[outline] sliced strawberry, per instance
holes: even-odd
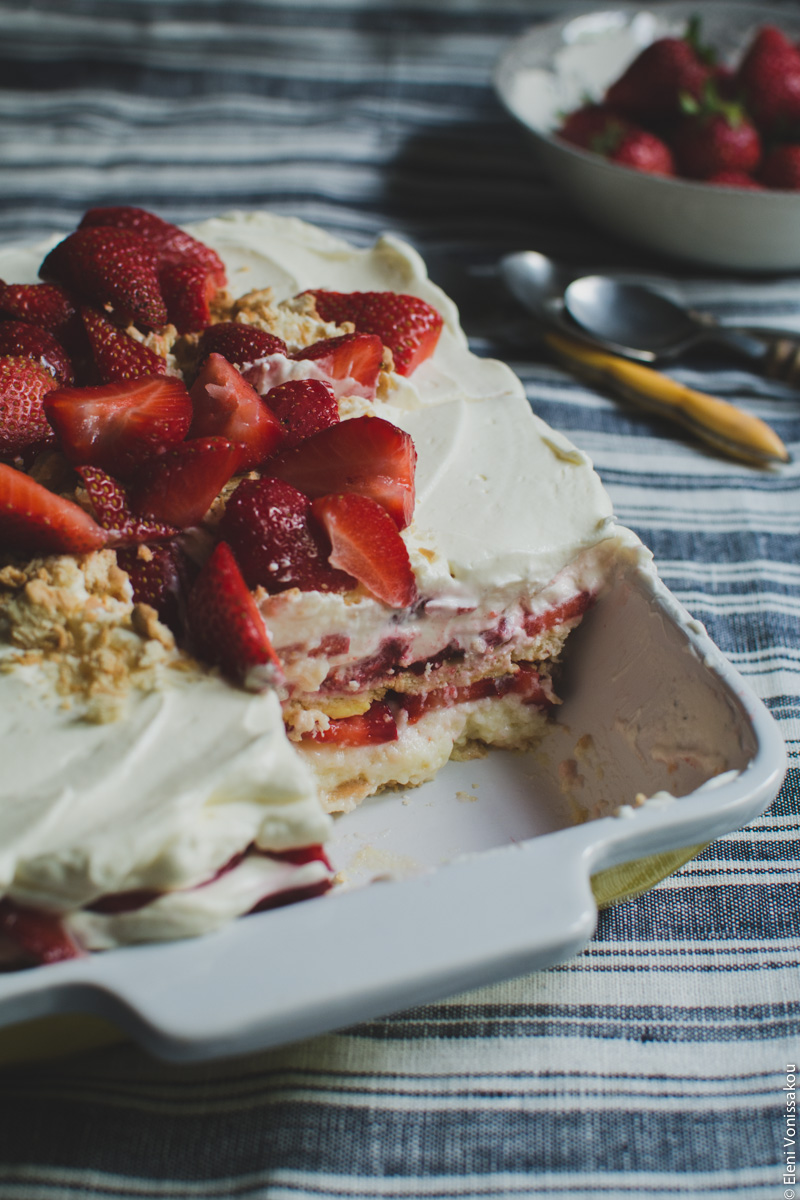
[[[457,704],[483,699],[500,697],[510,694],[518,695],[523,703],[546,709],[552,708],[552,698],[541,684],[540,676],[534,667],[521,662],[516,673],[494,678],[479,680],[464,686],[446,686],[423,693],[406,695],[400,698],[410,723],[416,723],[426,712],[444,707],[452,707]]]
[[[365,713],[344,718],[332,719],[327,729],[318,729],[303,735],[303,740],[313,741],[319,743],[352,746],[387,743],[398,740],[398,733],[395,719],[388,702],[375,700]]]
[[[290,380],[271,389],[263,399],[277,416],[285,433],[283,447],[288,449],[323,429],[338,423],[340,419],[338,404],[332,388],[323,381],[312,379]]]
[[[78,505],[51,492],[22,472],[0,463],[0,545],[3,549],[21,552],[29,555],[59,553],[84,553],[102,548],[108,542],[108,534]]]
[[[100,380],[105,383],[128,379],[165,374],[167,369],[166,361],[149,347],[138,341],[113,324],[100,312],[89,307],[83,307],[80,314],[90,343],[93,358]]]
[[[19,950],[26,959],[38,965],[47,965],[83,956],[83,952],[67,932],[60,917],[55,913],[20,905],[5,896],[0,902],[0,930]]]
[[[164,893],[152,888],[142,888],[105,894],[85,906],[86,910],[102,914],[113,915],[135,911],[159,898]]]
[[[331,872],[333,868],[323,845],[316,844],[314,845],[297,847],[279,851],[266,851],[256,847],[256,852],[279,861],[283,861],[298,865],[303,865],[316,861],[322,862]]]
[[[44,280],[57,282],[95,306],[110,309],[115,321],[124,326],[134,323],[148,329],[160,328],[167,322],[167,314],[157,275],[157,252],[151,244],[137,234],[124,229],[99,227],[78,229],[55,247],[43,261],[39,274]]]
[[[0,313],[7,317],[28,322],[53,332],[58,333],[73,321],[76,311],[74,305],[65,289],[56,284],[43,283],[31,284],[13,284],[0,281]]]
[[[176,536],[179,529],[155,520],[135,516],[130,508],[126,491],[119,482],[100,468],[91,466],[80,466],[75,469],[83,481],[99,524],[112,535],[110,539],[115,546],[170,539]]]
[[[357,332],[377,335],[392,351],[395,369],[402,375],[409,375],[435,351],[443,323],[441,315],[427,302],[416,296],[390,292],[361,292],[341,293],[323,290],[313,290],[317,311],[322,320],[340,323],[350,320],[355,326]]]
[[[354,578],[328,566],[329,544],[311,514],[311,504],[307,497],[287,483],[271,478],[243,480],[228,501],[220,526],[220,534],[231,546],[247,583],[252,588],[263,586],[270,594],[296,587],[303,591],[346,591],[355,586]]]
[[[212,353],[205,361],[191,389],[191,396],[194,412],[190,433],[192,437],[222,437],[243,447],[245,452],[240,465],[241,471],[247,471],[261,463],[282,442],[283,432],[280,422],[262,398],[233,365],[219,353]]]
[[[295,352],[292,357],[296,360],[312,360],[332,379],[354,379],[373,398],[384,356],[384,347],[380,337],[373,334],[356,332],[328,339],[324,339]]]
[[[159,269],[159,281],[166,306],[169,321],[175,326],[181,335],[202,330],[211,320],[210,305],[218,289],[215,278],[203,263],[189,261],[166,264]]]
[[[410,435],[382,418],[365,416],[341,422],[306,439],[297,446],[274,454],[264,466],[265,473],[290,483],[311,498],[342,492],[351,492],[369,496],[384,506],[401,530],[411,521],[414,509],[416,452]]]
[[[262,358],[277,354],[287,355],[287,346],[282,339],[258,327],[241,322],[227,321],[211,325],[203,331],[198,347],[201,361],[213,353],[219,354],[229,362],[240,369]]]
[[[134,512],[183,529],[199,524],[220,492],[237,470],[243,455],[242,447],[220,437],[189,439],[146,465],[139,474],[130,492],[130,503]]]
[[[43,406],[44,397],[53,390],[55,383],[53,376],[44,366],[30,358],[3,355],[0,359],[0,456],[9,457],[20,454],[29,447],[52,440],[53,436]]]
[[[0,355],[25,357],[33,359],[42,364],[56,381],[64,386],[74,381],[73,367],[67,352],[59,341],[50,331],[26,321],[16,320],[0,320]]]
[[[186,618],[186,603],[185,598],[188,593],[191,569],[188,558],[174,541],[158,545],[122,547],[116,551],[118,565],[128,574],[132,589],[134,602],[147,604],[156,610],[161,621],[169,627],[178,638],[182,636]]]
[[[188,599],[188,620],[195,650],[201,659],[220,668],[226,675],[249,690],[260,691],[280,683],[282,671],[259,610],[243,578],[230,547],[223,541],[218,543],[197,577]]]
[[[328,561],[332,566],[353,576],[376,598],[395,608],[410,607],[418,598],[416,581],[410,562],[407,548],[393,519],[378,502],[364,495],[344,493],[324,496],[312,501],[312,512],[326,530],[332,546]]]
[[[128,521],[131,515],[125,490],[114,478],[100,468],[89,466],[84,466],[76,468],[85,486],[99,523],[107,530],[118,529]]]
[[[92,387],[58,389],[48,395],[45,402],[45,411],[66,456],[73,464],[98,466],[125,481],[147,460],[174,447],[186,437],[192,417],[192,406],[188,391],[179,379],[163,376],[150,376],[132,380],[124,380]]]
[[[247,915],[251,915],[291,905],[321,896],[331,890],[333,886],[333,880],[329,878],[323,878],[315,883],[297,887],[269,894],[256,903]]]
[[[180,228],[145,210],[131,206],[110,206],[86,211],[79,228],[106,226],[132,231],[143,237],[158,249],[160,263],[192,262],[200,264],[213,276],[218,287],[225,287],[227,282],[224,264],[218,254],[212,249]]]

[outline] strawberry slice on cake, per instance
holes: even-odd
[[[377,336],[392,352],[395,370],[407,377],[426,359],[432,355],[438,342],[443,323],[441,315],[428,303],[419,297],[389,292],[358,292],[344,293],[317,289],[312,291],[318,311],[323,320],[337,322],[352,321],[358,333]]]

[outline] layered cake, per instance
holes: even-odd
[[[0,782],[0,926],[4,959],[12,965],[52,961],[119,944],[200,934],[240,915],[328,891],[335,875],[324,848],[333,821],[382,788],[415,786],[431,779],[450,757],[535,746],[558,699],[557,668],[565,640],[621,561],[641,550],[634,536],[614,523],[610,501],[585,455],[532,414],[520,382],[505,365],[470,353],[453,304],[428,278],[419,255],[391,236],[359,250],[297,220],[260,213],[235,213],[183,230],[137,208],[91,209],[74,233],[40,247],[0,250],[0,732],[6,768]]]

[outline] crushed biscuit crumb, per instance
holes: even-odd
[[[155,610],[146,604],[134,604],[128,575],[118,567],[113,549],[75,557],[66,555],[34,559],[24,568],[5,566],[0,573],[0,580],[7,590],[0,590],[0,636],[8,645],[0,657],[3,673],[21,666],[38,665],[50,674],[54,690],[68,702],[79,701],[83,718],[95,722],[115,721],[125,710],[126,701],[132,690],[151,691],[158,687],[165,670],[180,660],[197,665],[176,649],[172,632],[161,623]]]

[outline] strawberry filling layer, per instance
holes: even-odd
[[[61,915],[21,904],[6,896],[0,902],[0,937],[5,939],[6,949],[11,951],[19,961],[31,965],[44,965],[81,957],[85,952],[65,927]],[[289,886],[265,895],[249,909],[248,913],[259,912],[323,894],[332,887],[333,869],[322,845],[313,845],[281,851],[266,851],[254,846],[235,855],[208,879],[188,891],[194,891],[208,886],[232,871],[251,854],[300,867],[313,862],[321,862],[329,873],[327,877],[305,886]],[[102,896],[85,907],[88,912],[112,916],[138,911],[167,894],[154,889],[135,889]]]
[[[306,732],[301,740],[324,745],[345,746],[377,745],[399,740],[398,719],[404,713],[408,724],[415,724],[430,711],[486,699],[496,699],[511,695],[518,697],[521,702],[549,712],[553,705],[552,696],[543,684],[539,673],[531,664],[518,664],[516,672],[493,678],[482,679],[463,686],[450,685],[415,694],[389,692],[389,699],[374,701],[365,713],[347,717],[330,719],[327,728]]]
[[[355,746],[367,744],[378,744],[397,741],[398,733],[395,716],[391,706],[383,701],[374,701],[365,713],[331,720],[327,728],[313,730],[304,735],[304,740],[330,745],[345,746]]]
[[[413,644],[411,637],[392,636],[385,639],[376,653],[364,658],[331,667],[319,689],[323,695],[352,694],[354,690],[382,687],[392,688],[401,672],[433,679],[440,673],[470,668],[468,649],[452,641],[425,659],[412,660]],[[583,590],[563,602],[540,613],[525,613],[516,626],[506,617],[500,617],[495,625],[477,635],[482,646],[480,665],[488,651],[512,645],[515,637],[530,639],[562,626],[577,623],[592,605],[595,598],[591,592]],[[327,654],[330,658],[349,650],[349,639],[327,634],[319,648],[314,651],[314,657]],[[287,665],[287,675],[291,676],[291,670]]]
[[[524,703],[548,711],[552,706],[552,700],[543,686],[539,672],[529,664],[519,664],[517,673],[480,680],[465,686],[447,686],[424,693],[401,696],[400,702],[407,715],[409,723],[414,724],[429,711],[478,700],[498,698],[509,695],[515,695]]]

